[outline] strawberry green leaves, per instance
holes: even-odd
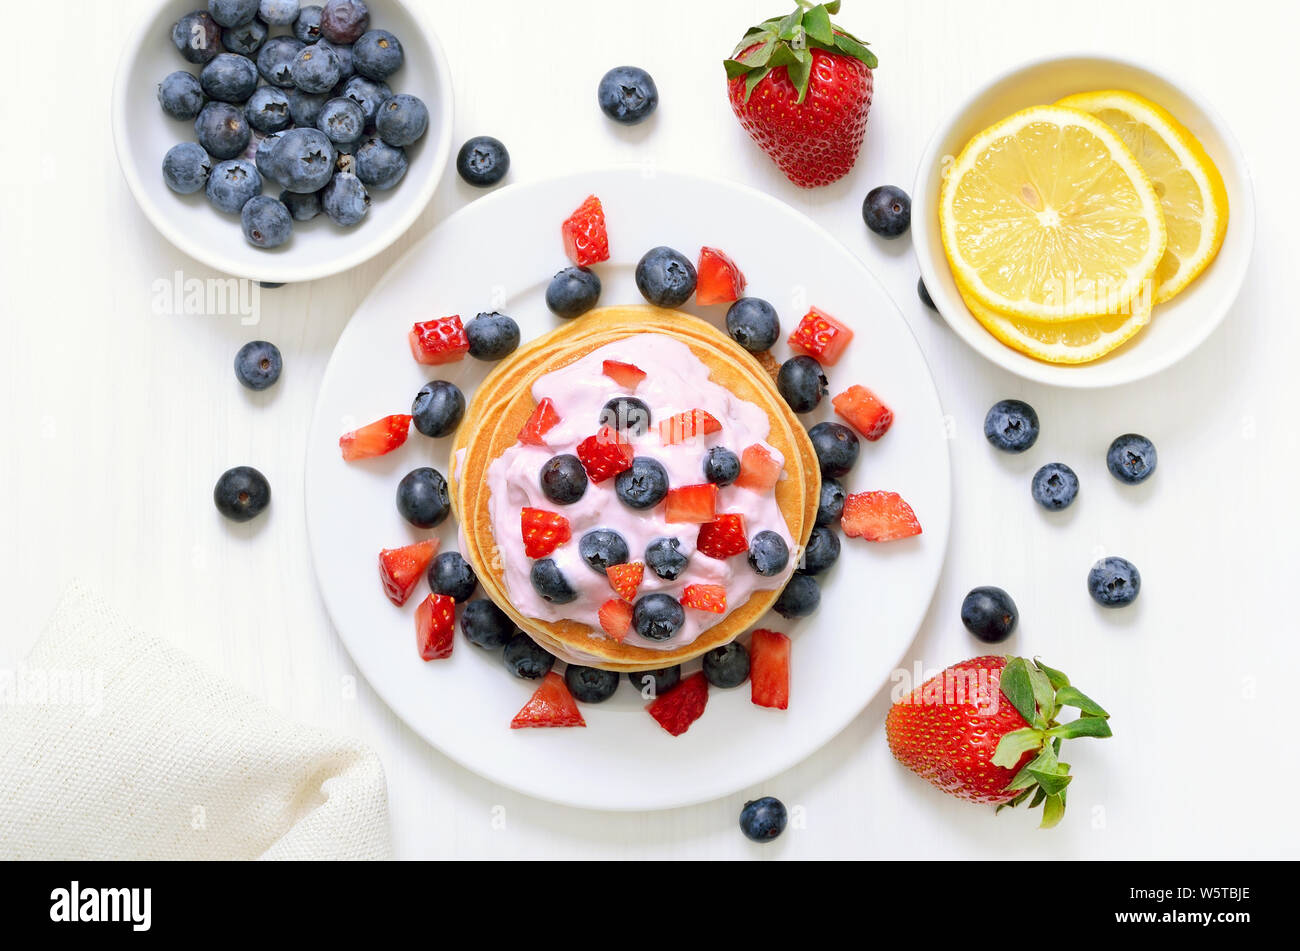
[[[797,102],[802,103],[808,90],[813,60],[812,49],[821,49],[857,59],[873,70],[879,63],[865,43],[833,24],[830,17],[839,10],[839,0],[814,5],[808,0],[797,0],[796,10],[782,17],[772,18],[748,30],[724,66],[729,81],[744,76],[746,102],[758,84],[774,69],[784,67],[798,94]]]
[[[1008,769],[1014,768],[1027,753],[1036,752],[1035,756],[1016,773],[1005,789],[1018,795],[998,808],[1014,807],[1032,796],[1029,808],[1044,807],[1040,828],[1052,828],[1064,815],[1066,788],[1071,780],[1069,765],[1058,760],[1062,740],[1083,737],[1105,738],[1112,735],[1108,721],[1109,715],[1100,705],[1071,685],[1066,674],[1033,660],[1012,656],[1003,669],[1000,680],[1000,691],[1030,725],[1006,734],[1001,738],[992,758],[992,764]],[[1065,706],[1079,709],[1080,717],[1058,724],[1057,718]]]

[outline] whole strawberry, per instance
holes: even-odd
[[[725,64],[731,107],[750,137],[774,160],[791,182],[803,188],[828,184],[844,176],[853,167],[863,140],[873,92],[872,72],[878,61],[864,43],[832,23],[830,15],[839,11],[839,0],[815,5],[799,0],[797,8],[787,16],[770,19],[748,31]]]
[[[890,709],[885,724],[890,750],[901,763],[945,792],[970,801],[1014,807],[1031,796],[1030,809],[1043,804],[1042,828],[1057,825],[1064,812],[1070,765],[1058,761],[1062,739],[1082,736],[1111,737],[1107,712],[1071,685],[1066,675],[1039,662],[1017,657],[982,656],[954,665],[916,689]],[[1064,706],[1076,707],[1082,714],[1074,720],[1059,724],[1056,719]]]

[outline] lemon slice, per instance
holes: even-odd
[[[1228,197],[1219,171],[1196,138],[1163,108],[1133,93],[1122,91],[1100,91],[1070,96],[1056,104],[1090,113],[1111,127],[1130,150],[1154,186],[1161,203],[1168,236],[1166,251],[1157,269],[1157,303],[1169,300],[1196,278],[1214,260],[1222,243],[1228,222]]]
[[[1005,345],[1042,361],[1055,364],[1080,364],[1097,360],[1123,345],[1149,323],[1152,310],[1151,294],[1141,293],[1131,302],[1130,313],[1095,317],[1086,317],[1064,321],[1041,322],[999,313],[981,304],[971,292],[958,283],[958,289],[972,314],[990,333]]]
[[[940,197],[941,238],[955,276],[988,309],[1035,320],[1054,321],[1121,313],[1154,275],[1166,247],[1165,224],[1156,191],[1129,150],[1106,124],[1082,111],[1054,106],[1037,106],[1018,113],[975,135],[945,174]]]

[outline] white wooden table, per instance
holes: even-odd
[[[45,35],[91,37],[52,71],[45,45],[10,43],[0,63],[0,114],[12,151],[0,184],[0,288],[4,325],[0,375],[5,419],[0,492],[5,504],[0,593],[5,612],[0,664],[23,657],[66,580],[79,575],[129,615],[293,717],[363,736],[387,767],[396,844],[400,856],[552,857],[1297,856],[1300,845],[1287,800],[1300,778],[1289,716],[1300,640],[1293,598],[1300,551],[1297,511],[1297,220],[1294,37],[1300,30],[1296,4],[1102,0],[1080,7],[1021,0],[846,0],[842,22],[872,43],[881,60],[866,146],[852,175],[817,192],[795,190],[748,141],[727,107],[720,62],[745,26],[781,11],[783,0],[632,3],[556,0],[542,16],[530,0],[436,5],[456,84],[456,140],[492,133],[510,147],[512,182],[618,161],[638,161],[730,177],[765,189],[799,208],[848,244],[891,288],[928,357],[952,423],[955,525],[945,574],[911,657],[932,669],[981,652],[957,619],[960,599],[971,586],[997,583],[1015,595],[1023,620],[1010,649],[1044,655],[1113,711],[1115,739],[1073,743],[1074,785],[1064,826],[1041,834],[1024,812],[999,815],[946,798],[895,765],[883,742],[884,695],[820,753],[747,794],[775,794],[796,809],[794,827],[773,846],[751,846],[735,828],[742,795],[693,808],[647,815],[600,814],[547,805],[495,787],[434,752],[399,722],[358,675],[322,609],[308,557],[301,490],[305,432],[323,367],[347,318],[392,261],[443,217],[478,196],[449,170],[434,203],[395,248],[358,269],[332,279],[262,293],[257,327],[230,316],[158,313],[155,282],[216,276],[166,243],[137,210],[112,156],[107,92],[121,41],[144,2],[72,0],[42,7]],[[978,358],[917,301],[910,242],[881,243],[865,230],[858,211],[863,194],[878,183],[911,186],[916,159],[942,111],[986,77],[1026,58],[1075,50],[1114,51],[1192,80],[1228,118],[1254,167],[1259,234],[1248,285],[1226,324],[1180,366],[1142,384],[1100,393],[1058,391],[1017,381]],[[658,114],[642,128],[616,128],[595,107],[595,86],[604,69],[625,62],[649,68],[662,92]],[[212,483],[224,468],[246,462],[268,474],[275,497],[268,515],[242,528],[221,520],[211,504]],[[1023,458],[995,454],[980,435],[987,406],[1010,395],[1031,401],[1044,423],[1039,445]],[[1085,572],[1101,551],[1129,556],[1143,571],[1144,591],[1135,608],[1110,613],[1094,607],[1084,591]],[[1107,442],[1123,431],[1145,432],[1159,446],[1160,470],[1148,485],[1127,489],[1104,472]],[[1030,500],[1028,480],[1036,466],[1059,458],[1078,470],[1084,487],[1070,514],[1049,520]],[[278,343],[287,364],[280,385],[258,396],[239,387],[230,368],[239,345],[259,336]]]

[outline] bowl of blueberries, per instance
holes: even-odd
[[[162,0],[143,19],[123,53],[114,88],[113,126],[116,149],[128,185],[147,217],[168,240],[195,259],[231,275],[276,284],[312,280],[346,271],[385,249],[411,226],[430,201],[450,158],[453,99],[449,66],[437,40],[415,5],[396,0],[323,0],[319,5],[293,0]]]

